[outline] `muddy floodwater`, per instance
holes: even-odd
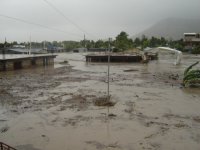
[[[57,56],[54,67],[45,67],[5,72],[0,72],[0,141],[8,144],[20,150],[200,150],[200,89],[196,88],[182,88],[181,83],[184,69],[195,61],[200,60],[200,56],[192,55],[184,55],[181,65],[173,65],[174,59],[172,55],[164,56],[160,56],[160,60],[152,61],[148,64],[133,63],[111,64],[110,69],[110,88],[111,100],[116,103],[113,107],[94,106],[94,101],[100,97],[106,95],[107,89],[107,64],[87,63],[86,64],[84,54],[64,53]],[[66,60],[70,63],[68,64],[59,64]]]

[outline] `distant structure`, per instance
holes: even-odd
[[[88,52],[104,52],[108,51],[108,49],[104,48],[90,48],[89,47]]]
[[[76,49],[72,49],[72,50],[74,53],[87,52],[89,50],[86,48],[74,48]]]
[[[93,62],[104,63],[106,62],[107,64],[108,60],[109,56],[110,57],[110,61],[109,62],[116,63],[126,63],[141,62],[143,59],[141,54],[125,54],[113,53],[109,55],[105,53],[101,53],[99,54],[89,54],[85,56],[86,58],[86,62]],[[150,53],[152,54],[147,54],[147,57],[151,60],[156,60],[157,58],[157,54],[156,54]]]
[[[13,48],[16,48],[25,49],[25,45],[13,45]]]
[[[157,47],[155,48],[148,48],[144,49],[144,51],[145,53],[150,52],[154,52],[158,53],[160,51],[166,51],[175,53],[176,59],[174,63],[174,65],[177,65],[181,63],[182,56],[182,52],[178,50],[170,48],[171,47]]]
[[[27,49],[25,45],[13,45],[12,47],[8,47],[3,50],[5,50],[4,53],[7,54],[28,54],[30,53],[30,49],[28,47]],[[41,48],[32,48],[31,51],[32,54],[43,54],[47,53],[47,51]],[[0,54],[3,53],[2,47],[0,50]]]
[[[109,50],[105,48],[87,48],[89,49],[82,47],[84,48],[76,48],[72,50],[74,53],[85,52],[106,52]]]
[[[20,69],[24,69],[34,67],[45,66],[53,66],[54,64],[54,59],[56,56],[57,55],[47,54],[44,54],[40,55],[24,55],[20,57],[11,57],[0,59],[0,72],[3,71],[8,71]]]
[[[49,54],[45,54],[43,53],[48,53],[42,49],[33,49],[31,50],[33,55],[30,55],[30,49],[27,49],[25,46],[21,45],[15,45],[12,47],[6,47],[6,43],[4,47],[0,49],[0,53],[3,53],[2,58],[0,58],[0,72],[3,71],[9,71],[13,70],[29,68],[33,67],[42,66],[48,66],[52,67],[54,64],[54,58],[58,55]],[[27,54],[25,55],[7,55],[6,57],[6,54]],[[35,55],[35,54],[39,54],[40,55]]]
[[[51,45],[47,45],[47,52],[50,53],[58,53],[65,52],[65,49],[63,47],[59,47]]]
[[[200,33],[184,33],[184,37],[185,49],[188,50],[192,50],[194,46],[200,45]]]
[[[29,54],[30,50],[25,48],[7,48],[6,50],[6,54]],[[43,54],[47,53],[45,50],[41,49],[37,48],[39,49],[34,48],[36,49],[32,49],[31,52],[33,54]]]

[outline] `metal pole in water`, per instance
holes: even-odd
[[[29,52],[29,56],[31,53],[31,34],[30,36],[30,45]]]
[[[86,44],[85,33],[84,36],[84,48],[86,48]]]
[[[5,60],[5,56],[6,46],[7,41],[6,43],[6,37],[5,40],[4,47],[2,52],[3,56],[3,60]]]
[[[4,47],[2,52],[3,62],[3,71],[6,71],[6,60],[4,59],[6,59],[5,55],[6,57],[6,46],[7,42],[6,41],[6,37],[5,40]]]
[[[43,50],[45,50],[46,45],[46,41],[44,41],[43,44]]]
[[[108,53],[108,74],[107,78],[108,82],[107,87],[108,85],[107,90],[107,95],[108,93],[107,97],[109,101],[110,99],[110,84],[109,86],[110,82],[109,80],[110,78],[110,46],[111,38],[109,38],[109,42]]]

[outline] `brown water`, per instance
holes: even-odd
[[[115,150],[135,150],[145,149],[160,150],[181,150],[185,149],[200,150],[200,89],[182,88],[181,85],[182,74],[185,68],[192,63],[200,59],[200,56],[189,55],[185,55],[181,65],[175,66],[173,64],[174,59],[169,56],[160,56],[161,60],[157,61],[153,61],[146,65],[134,63],[128,64],[111,64],[111,81],[110,86],[111,100],[117,103],[114,107],[95,107],[93,101],[99,97],[106,95],[107,87],[107,79],[106,74],[107,68],[107,64],[86,64],[83,54],[59,54],[55,61],[55,68],[38,68],[0,73],[0,141],[22,150],[53,150],[57,149],[70,150]],[[67,59],[72,68],[68,65],[60,65],[59,62],[62,62]],[[124,72],[124,70],[134,70],[131,72]]]

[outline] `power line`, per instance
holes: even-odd
[[[0,14],[0,17],[2,17],[17,21],[22,22],[28,24],[34,25],[37,26],[51,30],[63,33],[64,34],[69,34],[80,37],[80,35],[73,33],[68,32],[54,28],[50,27],[40,24],[32,22],[18,18],[13,17],[2,14]]]
[[[42,0],[46,3],[52,8],[66,20],[66,21],[71,23],[72,24],[78,29],[82,32],[92,36],[92,37],[97,38],[95,36],[89,33],[81,27],[75,23],[75,22],[70,19],[61,11],[54,5],[47,0]]]

